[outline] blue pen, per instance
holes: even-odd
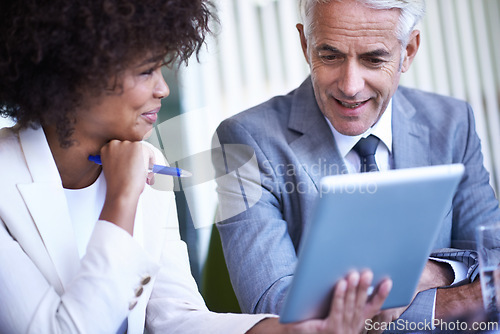
[[[189,177],[193,175],[190,172],[183,170],[179,168],[160,165],[155,165],[152,166],[154,167],[149,169],[149,172],[179,177]],[[88,160],[100,165],[102,164],[100,155],[89,155]]]

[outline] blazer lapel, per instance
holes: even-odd
[[[302,165],[318,190],[321,177],[329,175],[342,174],[347,173],[347,169],[343,160],[339,152],[333,136],[325,118],[319,108],[316,102],[310,78],[308,78],[297,90],[294,96],[288,127],[292,130],[303,134],[291,143],[290,146],[295,153],[298,160],[300,160]],[[325,135],[318,137],[318,133]]]
[[[425,125],[415,121],[416,110],[412,104],[398,91],[393,96],[393,120],[392,124],[393,140],[393,152],[395,169],[426,166],[431,164],[430,151],[430,133],[429,128]]]
[[[69,283],[76,273],[79,265],[79,259],[74,232],[71,221],[61,180],[47,142],[42,129],[35,130],[27,129],[19,132],[20,140],[28,168],[34,183],[17,185],[19,191],[25,202],[47,251],[53,263],[62,284],[62,288]]]

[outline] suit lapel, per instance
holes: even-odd
[[[347,172],[343,159],[340,155],[332,133],[327,123],[316,102],[310,78],[308,78],[297,90],[293,100],[288,127],[292,130],[303,134],[289,144],[295,153],[297,158],[318,189],[321,177],[328,175],[333,175]],[[318,133],[325,135],[318,137]]]
[[[19,132],[20,140],[28,168],[34,183],[26,184],[18,184],[17,186],[35,224],[46,249],[54,265],[63,287],[70,282],[78,270],[79,259],[74,232],[69,214],[63,187],[54,161],[42,129],[35,130],[27,129]]]
[[[395,169],[426,166],[431,164],[430,151],[430,136],[429,128],[425,125],[415,121],[416,111],[414,107],[398,89],[393,98],[393,122],[392,126],[393,136],[393,152]]]

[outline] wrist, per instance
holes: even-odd
[[[479,280],[477,280],[472,283],[450,288],[443,288],[437,289],[436,296],[436,304],[435,319],[444,319],[474,312],[482,306],[482,299],[481,288]]]
[[[452,267],[447,263],[440,262],[429,260],[427,264],[421,279],[417,288],[418,292],[423,291],[430,289],[444,286],[448,286],[452,284],[454,280],[454,273]]]
[[[103,208],[100,215],[99,219],[108,221],[126,230],[129,234],[133,235],[133,230],[135,217],[138,203],[138,197],[123,195],[125,196],[112,196],[107,194]]]

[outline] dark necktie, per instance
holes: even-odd
[[[371,172],[379,170],[376,163],[375,157],[375,153],[380,139],[373,135],[369,135],[367,138],[363,138],[359,140],[357,144],[352,149],[360,156],[361,164],[360,172]]]

